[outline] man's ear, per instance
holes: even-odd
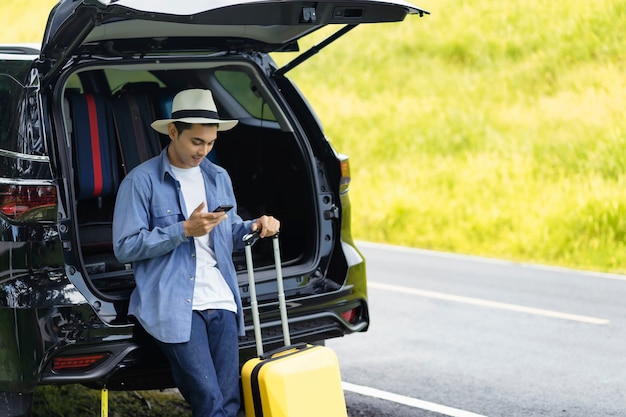
[[[168,126],[168,132],[170,139],[175,140],[178,136],[178,132],[174,123],[169,123]]]

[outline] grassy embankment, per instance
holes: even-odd
[[[353,177],[354,235],[361,239],[446,251],[604,271],[626,272],[626,151],[626,51],[626,4],[616,1],[602,1],[589,8],[583,1],[516,1],[504,2],[444,0],[427,5],[433,15],[422,18],[414,17],[403,23],[359,28],[292,73],[318,111],[336,148],[351,156]]]

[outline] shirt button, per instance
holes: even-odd
[[[191,256],[193,258],[195,258],[195,254],[193,252]]]
[[[167,214],[170,214],[171,212],[171,211],[169,208],[167,211]]]
[[[191,303],[191,299],[187,299],[186,301],[189,305]]]
[[[192,277],[189,278],[191,282],[192,281],[194,280],[194,279],[193,275]]]

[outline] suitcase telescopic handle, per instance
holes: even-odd
[[[251,302],[251,307],[253,323],[257,353],[259,357],[263,356],[263,342],[262,338],[260,320],[254,275],[254,269],[252,255],[252,247],[260,238],[258,230],[243,237],[249,283],[249,290]],[[278,297],[281,322],[283,333],[284,345],[289,346],[291,345],[283,280],[278,234],[275,234],[272,239],[278,290]]]
[[[246,246],[253,246],[260,238],[260,229],[255,231],[247,234],[243,236],[242,240]]]

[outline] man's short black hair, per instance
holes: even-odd
[[[191,128],[193,124],[191,123],[184,122],[180,121],[175,121],[173,122],[176,128],[179,135],[184,131],[190,129],[192,129]],[[216,123],[204,123],[201,125],[212,126],[218,126],[218,124]]]

